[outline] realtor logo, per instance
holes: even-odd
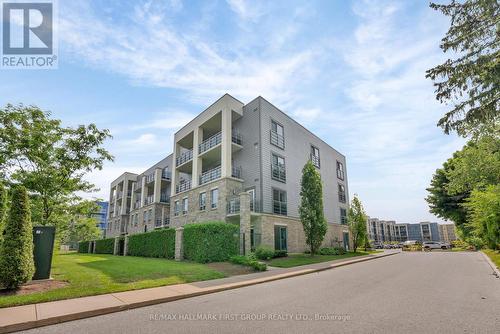
[[[55,18],[53,1],[40,1],[34,2],[14,1],[2,1],[2,55],[1,68],[57,68],[57,58],[54,45],[55,40],[54,35],[54,26]]]

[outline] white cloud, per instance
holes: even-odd
[[[261,2],[256,1],[238,0],[226,0],[232,11],[233,11],[243,20],[247,20],[257,22],[260,17],[266,13],[263,7]]]

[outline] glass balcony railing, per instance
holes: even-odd
[[[163,203],[170,203],[170,199],[169,194],[165,193],[162,193],[160,196],[160,202]]]
[[[200,185],[204,184],[217,179],[221,177],[221,168],[222,167],[218,166],[214,168],[202,173],[202,175],[200,175],[199,182]]]
[[[200,154],[216,146],[221,143],[222,138],[222,134],[223,133],[219,132],[204,140],[200,145],[199,143],[199,152]]]
[[[193,150],[191,149],[180,154],[176,159],[176,166],[179,166],[193,159]]]
[[[166,170],[163,170],[162,173],[162,179],[171,180],[171,175],[172,175],[170,171]]]
[[[146,197],[145,204],[146,205],[152,204],[154,201],[154,195],[150,195]]]
[[[241,134],[233,132],[232,135],[232,143],[239,144],[237,145],[242,145],[242,138]]]
[[[176,193],[178,193],[191,189],[191,181],[189,180],[190,181],[186,181],[180,182],[180,183],[176,185]]]
[[[284,149],[285,145],[285,143],[284,136],[281,135],[276,132],[271,130],[270,133],[270,143],[280,148]]]
[[[155,176],[153,172],[152,174],[150,174],[146,176],[146,181],[145,179],[146,184],[150,183],[155,181]]]

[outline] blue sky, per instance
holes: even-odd
[[[432,82],[425,78],[425,70],[443,61],[445,57],[439,48],[439,42],[450,22],[429,8],[427,1],[246,1],[242,0],[212,1],[61,1],[59,5],[59,68],[55,70],[0,70],[0,104],[13,103],[34,104],[49,111],[69,125],[93,122],[102,128],[110,128],[114,138],[105,145],[116,157],[115,162],[106,164],[104,170],[88,176],[101,190],[93,196],[108,198],[108,183],[124,171],[141,172],[171,152],[173,133],[198,113],[226,92],[246,103],[260,94],[347,156],[350,194],[358,193],[369,216],[406,222],[429,220],[438,221],[429,211],[424,199],[432,172],[465,142],[455,135],[446,135],[434,124],[447,109],[434,99]]]

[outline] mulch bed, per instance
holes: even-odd
[[[40,292],[44,292],[50,290],[61,288],[66,286],[70,283],[64,281],[50,280],[44,280],[42,281],[33,281],[21,286],[16,290],[0,290],[0,297],[4,296],[19,295],[25,295]]]

